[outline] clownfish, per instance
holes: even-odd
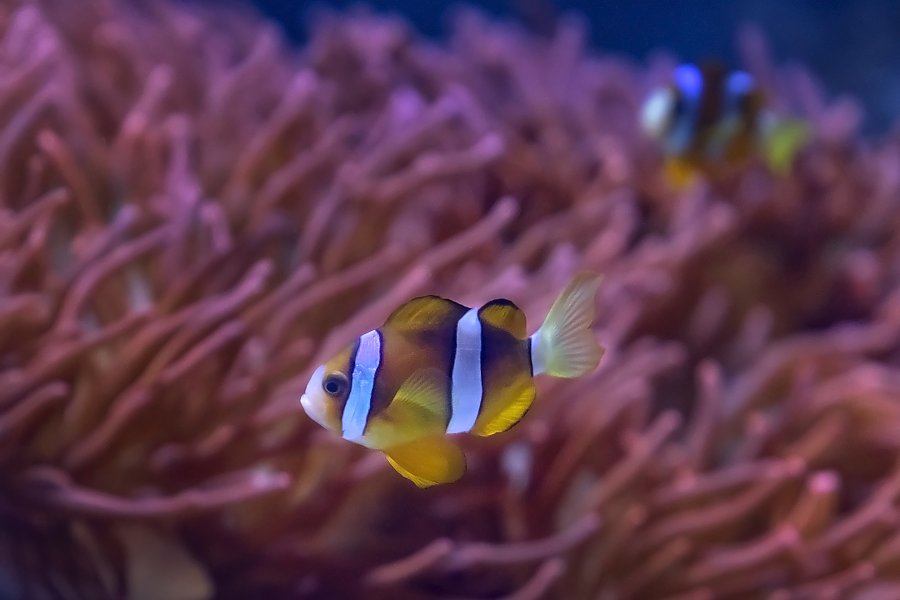
[[[450,436],[466,433],[487,437],[507,430],[520,421],[535,399],[534,376],[543,374],[571,379],[588,373],[597,366],[603,352],[591,330],[599,277],[589,274],[574,277],[553,304],[543,324],[530,337],[527,333],[524,312],[508,299],[496,299],[474,309],[436,295],[413,298],[396,309],[380,328],[367,332],[315,370],[300,401],[306,413],[320,425],[354,443],[383,452],[394,469],[420,487],[456,481],[464,474],[467,465],[462,451]]]
[[[760,155],[775,173],[782,174],[788,170],[796,153],[809,137],[808,127],[798,120],[779,118],[766,107],[765,95],[753,76],[743,71],[728,72],[716,63],[700,66],[685,64],[675,69],[671,83],[650,93],[643,105],[640,116],[641,127],[648,136],[660,143],[666,156],[665,169],[671,181],[680,188],[690,183],[696,174],[717,175],[734,166],[740,166],[753,156]]]

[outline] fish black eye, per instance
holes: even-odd
[[[331,396],[339,396],[344,393],[348,384],[347,378],[342,373],[333,373],[328,375],[323,382],[323,388],[326,393]]]

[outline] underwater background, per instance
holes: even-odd
[[[587,16],[542,22],[547,4],[463,7],[443,15],[432,2],[354,10],[327,5],[297,19],[270,2],[271,21],[244,4],[154,0],[1,0],[0,22],[0,598],[156,599],[269,598],[744,599],[900,599],[900,132],[896,127],[896,3],[672,3],[652,10],[629,3],[570,4]],[[413,296],[435,293],[473,306],[503,296],[522,306],[533,329],[571,275],[586,270],[603,273],[594,332],[607,351],[596,371],[577,380],[539,379],[536,404],[516,428],[488,438],[464,437],[469,472],[458,482],[422,490],[396,474],[380,454],[346,442],[310,421],[297,403],[315,366]],[[701,176],[683,188],[666,179],[665,153],[639,126],[642,103],[682,59],[698,60],[709,54],[722,57],[763,81],[772,106],[806,123],[810,138],[784,173],[773,172],[757,156],[721,177]]]
[[[814,72],[830,94],[852,94],[866,106],[865,132],[872,134],[894,125],[900,102],[900,21],[900,4],[891,0],[738,0],[727,2],[704,0],[683,0],[679,2],[621,2],[582,0],[492,0],[477,2],[424,2],[417,0],[374,0],[364,3],[351,0],[300,2],[293,0],[246,0],[282,27],[290,38],[302,42],[308,34],[309,16],[319,10],[345,10],[364,5],[380,12],[398,14],[423,34],[436,38],[446,33],[454,13],[464,6],[473,6],[497,18],[513,20],[537,34],[549,34],[560,18],[576,15],[585,22],[592,48],[642,60],[655,51],[673,51],[681,60],[700,61],[713,58],[733,62],[738,59],[735,41],[741,29],[751,24],[763,30],[775,56],[780,60],[804,64]]]

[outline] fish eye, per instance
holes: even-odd
[[[348,384],[347,378],[342,373],[331,373],[323,380],[323,388],[326,393],[331,396],[339,396],[343,394]]]

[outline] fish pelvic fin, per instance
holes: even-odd
[[[586,273],[575,276],[562,292],[552,306],[543,324],[531,337],[531,351],[534,374],[545,373],[555,377],[572,378],[581,376],[591,371],[597,366],[604,350],[597,342],[591,329],[595,311],[595,297],[601,278],[594,274]]]
[[[458,480],[466,472],[466,462],[464,454],[459,447],[442,436],[431,436],[386,449],[384,453],[389,463],[396,471],[419,487],[424,488],[439,484],[448,483]]]
[[[766,121],[762,137],[762,148],[763,158],[772,172],[778,175],[785,175],[790,169],[796,155],[807,143],[811,136],[810,127],[800,119],[784,119],[771,116]]]

